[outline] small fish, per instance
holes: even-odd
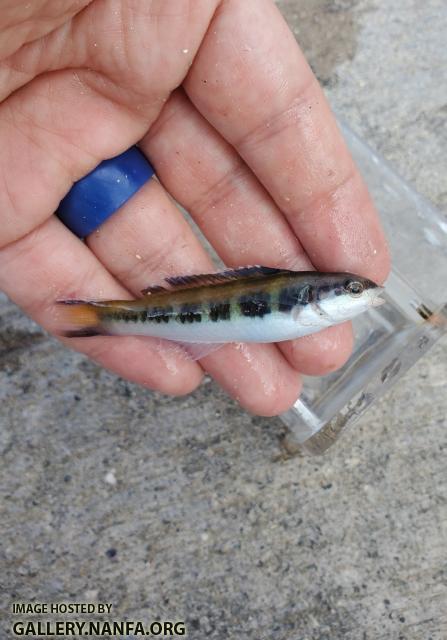
[[[298,338],[351,319],[373,306],[378,306],[385,301],[378,296],[384,289],[368,279],[348,273],[299,272],[260,266],[223,271],[219,273],[180,276],[165,278],[166,286],[152,286],[142,291],[143,297],[136,300],[113,300],[99,301],[65,300],[58,303],[65,305],[63,316],[70,328],[62,332],[65,337],[86,337],[100,335],[139,335],[155,337],[181,344],[193,359],[197,359],[227,343],[236,342],[272,343]]]

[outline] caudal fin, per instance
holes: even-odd
[[[109,335],[102,325],[102,317],[104,310],[104,303],[79,300],[61,300],[56,303],[61,306],[60,321],[63,328],[59,334],[65,337],[89,337],[101,335]]]

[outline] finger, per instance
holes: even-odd
[[[55,301],[61,298],[129,298],[129,292],[116,281],[97,260],[88,248],[72,234],[55,218],[51,218],[25,237],[0,250],[0,288],[29,315],[50,332],[57,333],[61,330],[60,321]],[[64,340],[66,344],[84,353],[105,367],[130,380],[165,393],[178,394],[188,393],[199,384],[202,376],[200,367],[195,363],[186,360],[178,354],[161,349],[156,340],[133,337],[113,338],[96,337],[87,339]]]
[[[176,91],[170,98],[159,117],[140,144],[157,170],[158,176],[174,198],[188,210],[225,263],[232,266],[249,265],[261,263],[269,266],[303,270],[312,268],[309,258],[282,213],[267,192],[237,153],[196,110],[182,92]],[[279,345],[293,367],[306,374],[320,375],[340,367],[349,356],[352,348],[352,331],[349,323],[323,331],[312,338]]]
[[[322,92],[285,22],[271,0],[227,0],[217,11],[185,83],[186,90],[191,100],[211,124],[235,147],[270,193],[302,243],[314,266],[321,270],[339,270],[352,271],[379,281],[384,279],[389,269],[389,259],[385,240],[376,214],[365,186],[347,150]]]
[[[163,277],[175,274],[208,272],[214,268],[208,256],[179,211],[168,197],[163,188],[155,179],[146,185],[127,203],[101,226],[98,232],[91,234],[87,241],[90,248],[105,266],[136,295],[147,285],[163,282]],[[201,360],[202,365],[219,383],[229,393],[245,408],[257,414],[274,415],[286,410],[293,404],[299,395],[300,385],[299,375],[287,362],[274,345],[229,345]]]

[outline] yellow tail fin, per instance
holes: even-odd
[[[100,303],[77,300],[62,300],[57,303],[62,306],[61,311],[61,321],[64,326],[69,325],[70,329],[63,330],[61,333],[64,337],[88,337],[107,334],[101,326],[101,309],[104,305]]]

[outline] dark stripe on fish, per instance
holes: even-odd
[[[202,315],[200,311],[200,307],[197,305],[191,305],[185,304],[187,305],[183,305],[176,319],[183,324],[197,322],[201,322],[202,318]]]
[[[260,292],[255,292],[251,295],[243,296],[239,298],[238,302],[241,314],[246,317],[263,317],[271,312],[271,308],[270,301],[271,297],[269,293],[264,291],[258,291]]]
[[[160,322],[168,323],[171,317],[172,317],[173,309],[170,305],[165,307],[156,307],[147,310],[147,320],[154,321],[158,324],[162,323]]]
[[[210,305],[209,310],[209,317],[211,321],[215,322],[219,320],[231,320],[231,308],[229,302],[224,302],[222,303],[215,303]]]
[[[309,284],[305,284],[304,286],[294,287],[288,287],[281,289],[278,299],[278,310],[282,312],[290,312],[292,308],[297,305],[304,306],[314,301],[314,288]]]
[[[103,319],[106,321],[123,321],[127,323],[130,322],[154,322],[158,324],[162,322],[167,323],[172,316],[173,308],[169,306],[165,307],[155,307],[134,312],[130,311],[114,311],[103,315]]]

